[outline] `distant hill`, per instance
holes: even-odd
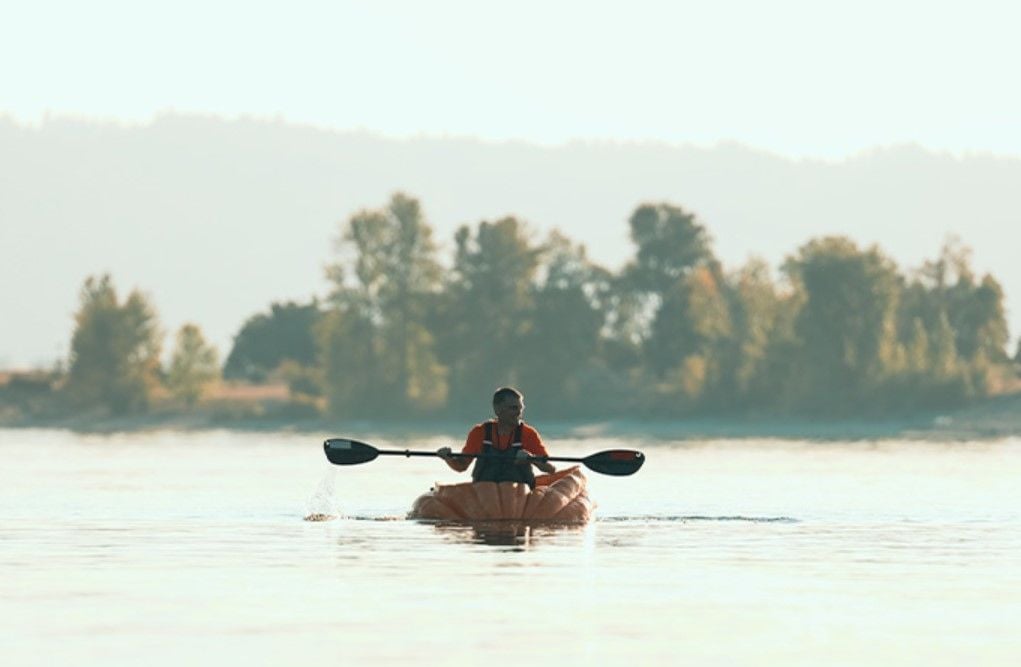
[[[66,355],[79,286],[87,275],[110,271],[123,292],[137,286],[150,294],[169,333],[186,321],[197,322],[224,353],[244,319],[276,300],[305,298],[324,292],[323,267],[330,258],[339,223],[360,208],[381,206],[396,189],[418,197],[448,251],[455,227],[512,213],[530,222],[539,234],[555,227],[587,246],[593,259],[615,268],[631,254],[625,220],[639,202],[667,200],[695,212],[714,235],[716,251],[731,269],[756,254],[776,265],[810,237],[838,233],[879,245],[906,268],[935,256],[947,234],[957,234],[974,249],[974,267],[991,272],[1003,283],[1014,311],[1021,291],[1021,159],[980,154],[957,157],[908,146],[869,151],[838,162],[787,159],[734,144],[705,148],[651,144],[574,143],[555,148],[457,138],[389,139],[365,133],[332,131],[271,121],[170,114],[141,127],[55,117],[33,128],[0,118],[0,367],[46,363]],[[1012,333],[1021,331],[1021,313],[1012,312]]]

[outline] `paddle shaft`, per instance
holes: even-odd
[[[577,457],[539,456],[512,460],[513,463],[531,464],[551,461],[575,463],[581,463],[591,470],[604,474],[618,476],[626,476],[634,473],[644,464],[644,455],[640,452],[629,450],[608,450],[581,458]],[[429,457],[446,458],[437,452],[431,451],[397,450],[379,450],[369,444],[345,438],[332,438],[324,441],[324,449],[329,462],[339,465],[355,465],[369,462],[381,455],[412,457]],[[477,454],[451,453],[448,460],[453,458],[464,459],[493,459],[500,458],[506,460],[505,456],[483,453]]]
[[[442,458],[438,453],[426,451],[404,450],[377,450],[378,455],[389,455],[411,457],[415,456],[424,457],[435,457]],[[546,461],[565,462],[584,463],[587,459],[574,457],[536,456],[529,456],[528,461]],[[455,453],[451,452],[451,458],[502,458],[495,455]]]

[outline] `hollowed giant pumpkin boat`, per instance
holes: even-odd
[[[586,479],[578,465],[554,473],[537,476],[535,488],[531,490],[527,484],[512,482],[472,482],[445,485],[437,483],[434,488],[416,500],[407,518],[468,523],[503,521],[523,523],[582,524],[589,522],[594,506],[586,494]],[[438,452],[403,450],[380,450],[368,444],[347,438],[331,438],[322,443],[328,460],[337,465],[354,465],[369,462],[381,455],[412,457],[439,457]],[[601,451],[585,457],[540,457],[540,460],[561,462],[580,463],[594,471],[611,476],[627,476],[639,471],[645,460],[643,452],[621,449]]]
[[[408,515],[408,519],[418,519],[469,523],[476,522],[509,521],[526,523],[583,524],[589,522],[594,506],[586,494],[586,478],[577,465],[553,473],[536,476],[536,487],[531,490],[527,484],[515,482],[469,482],[454,484],[438,484],[417,499]]]

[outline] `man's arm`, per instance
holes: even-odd
[[[523,448],[529,455],[539,457],[550,456],[544,445],[537,431],[532,430],[529,438],[523,438]],[[541,471],[549,474],[555,472],[557,468],[547,461],[536,461],[534,460],[530,462],[537,467]]]
[[[471,464],[473,459],[465,457],[453,457],[451,447],[441,447],[436,452],[447,464],[449,467],[457,472],[462,472],[468,468]],[[481,452],[482,438],[481,427],[475,427],[469,433],[461,453],[468,454],[477,454]]]
[[[452,469],[458,472],[463,472],[471,463],[471,458],[454,457],[451,447],[441,447],[436,452],[447,464]]]
[[[550,474],[556,472],[556,469],[554,465],[547,461],[533,461],[534,465],[542,471]]]

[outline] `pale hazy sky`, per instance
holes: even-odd
[[[839,157],[879,145],[913,142],[932,149],[1021,155],[1021,87],[1017,83],[1021,52],[1021,1],[783,1],[755,2],[546,1],[280,2],[4,1],[0,13],[0,112],[30,124],[52,112],[142,122],[165,110],[268,116],[340,129],[362,128],[393,136],[453,134],[554,144],[577,138],[663,141],[704,145],[733,140],[787,156]]]

